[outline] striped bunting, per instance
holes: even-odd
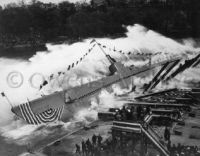
[[[28,124],[32,124],[36,125],[44,123],[54,122],[55,121],[60,120],[60,118],[61,118],[64,106],[61,107],[56,109],[49,109],[46,111],[36,115],[32,111],[29,103],[24,103],[26,104],[19,105],[20,110],[23,118]]]

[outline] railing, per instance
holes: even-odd
[[[144,133],[144,135],[145,133],[147,137],[161,150],[164,155],[169,156],[169,152],[166,146],[161,143],[157,136],[158,136],[153,130],[152,128],[146,128],[142,127],[142,129]]]

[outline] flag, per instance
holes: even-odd
[[[94,41],[95,43],[95,39],[94,39],[90,42],[91,45]]]
[[[70,65],[69,65],[67,70],[70,70]]]
[[[42,85],[41,84],[39,90],[43,89],[42,88]]]
[[[5,97],[5,93],[3,92],[0,94],[4,97]]]
[[[50,75],[50,80],[54,79],[53,78],[53,74]]]
[[[106,48],[105,44],[104,46],[103,44],[103,48]]]
[[[45,80],[42,85],[44,86],[48,84],[47,80]]]
[[[83,58],[80,58],[80,60],[81,62]]]

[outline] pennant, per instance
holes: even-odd
[[[44,86],[48,84],[47,80],[45,80],[42,85]]]
[[[53,78],[53,74],[50,75],[50,80],[54,79]]]
[[[69,65],[67,70],[70,70],[71,66]]]
[[[91,44],[97,40],[93,39],[90,43]]]
[[[3,92],[0,94],[4,97],[5,97],[5,93]]]
[[[78,60],[76,63],[76,66],[79,62]]]
[[[81,62],[83,58],[80,58],[80,60]]]
[[[41,84],[39,90],[41,90],[43,86]]]
[[[59,77],[60,76],[62,72],[58,72]]]
[[[87,50],[90,52],[91,50],[92,49]]]
[[[100,45],[102,44],[98,43],[99,46],[102,46]]]
[[[72,65],[72,69],[74,66],[74,62]]]

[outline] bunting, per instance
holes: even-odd
[[[62,72],[58,72],[59,77],[60,76]]]
[[[2,97],[5,97],[5,93],[3,92],[1,92]]]
[[[91,48],[89,48],[87,52],[79,59],[70,65],[68,65],[67,70],[68,71],[75,67],[77,65],[82,61],[83,61],[83,60],[87,55],[88,57],[88,55],[93,49],[96,45],[96,44],[97,43],[93,44]],[[44,86],[48,84],[48,82],[46,79],[43,83],[43,84],[40,85],[39,89],[40,91],[43,87]],[[49,77],[50,82],[54,77],[54,74],[51,74]],[[58,76],[61,76],[62,73],[64,76],[65,72],[60,72],[62,71],[58,72]],[[91,44],[95,42],[94,38],[90,43]]]
[[[70,70],[70,67],[72,66],[69,65],[67,70]]]
[[[138,53],[133,53],[134,55],[145,56],[154,56],[162,54],[162,52],[150,53],[142,53],[136,52]],[[130,55],[133,54],[129,51],[128,53],[126,53],[121,50],[116,50],[115,47],[112,49],[113,52],[117,52],[122,54],[125,55]],[[112,48],[108,47],[107,46],[97,42],[97,44],[103,48],[107,48],[110,52],[111,50],[111,49]],[[163,54],[167,54],[169,53],[165,53]]]
[[[91,45],[92,47],[88,49],[88,51],[79,59],[70,65],[68,65],[67,70],[68,71],[75,67],[77,65],[87,56],[88,56],[88,55],[93,49],[96,45],[99,45],[100,47],[109,49],[109,51],[118,52],[121,54],[125,55],[129,55],[133,54],[129,51],[130,52],[126,53],[121,50],[116,50],[114,46],[114,49],[111,48],[105,45],[103,45],[100,43],[96,42],[96,40],[94,39],[89,43],[91,44],[95,42],[95,44]],[[161,52],[153,53],[155,54],[149,53],[138,53],[138,52],[133,55],[152,56],[153,56],[161,54]],[[49,83],[45,80],[41,86],[40,84],[40,89],[43,89],[41,88]],[[51,76],[50,74],[49,80],[51,81],[54,77],[53,73]],[[58,72],[58,76],[62,75],[60,74],[65,74],[65,72]]]
[[[49,78],[51,80],[52,80],[54,75],[52,73]]]
[[[97,40],[93,39],[90,43],[91,44]]]
[[[41,113],[37,114],[34,113],[31,108],[29,102],[28,102],[24,104],[22,104],[18,106],[21,112],[23,118],[28,124],[32,124],[37,125],[44,123],[53,122],[59,120],[61,119],[59,118],[61,118],[64,107],[64,106],[54,109],[51,108]]]

